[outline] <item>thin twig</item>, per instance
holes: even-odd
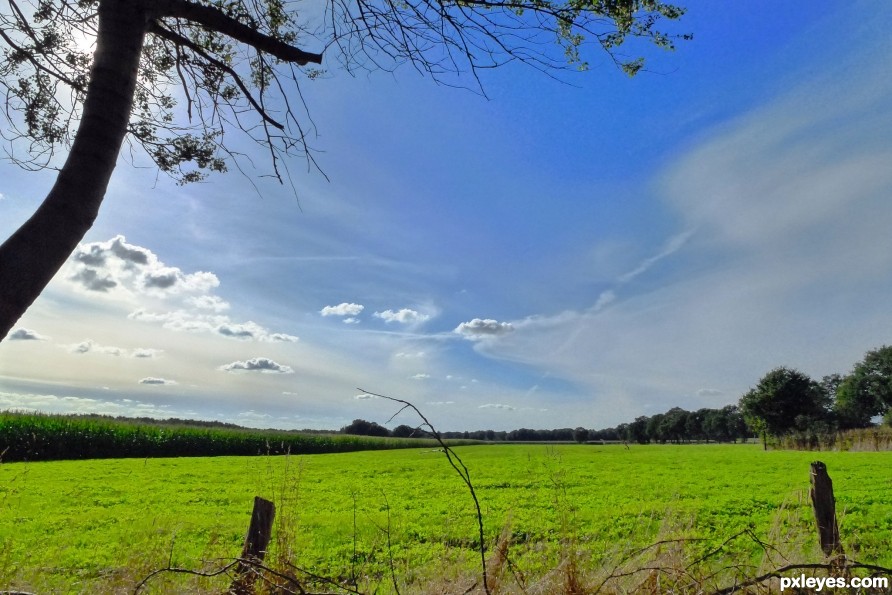
[[[392,420],[403,411],[407,409],[413,410],[424,422],[422,427],[426,427],[433,437],[440,445],[446,457],[450,464],[468,488],[475,505],[479,536],[479,546],[481,562],[483,589],[487,595],[492,595],[487,583],[486,554],[484,527],[481,507],[474,488],[470,478],[470,472],[461,459],[445,442],[430,422],[415,405],[408,401],[368,391],[358,388],[362,393],[399,403],[403,405],[388,421]]]

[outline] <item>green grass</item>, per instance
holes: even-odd
[[[239,554],[254,494],[274,500],[279,508],[272,557],[333,578],[358,577],[369,590],[389,588],[391,558],[400,583],[409,586],[456,576],[470,582],[449,592],[461,592],[473,582],[477,546],[473,503],[441,452],[431,449],[278,457],[134,459],[2,464],[0,468],[0,589],[15,587],[63,593],[132,591],[134,583],[152,570],[171,564],[192,568],[208,567]],[[471,473],[483,511],[489,546],[510,522],[512,563],[525,577],[545,576],[572,552],[582,567],[596,570],[658,539],[697,538],[684,544],[685,555],[695,559],[750,525],[760,539],[795,557],[814,561],[818,553],[808,501],[809,462],[820,457],[833,478],[845,547],[858,560],[892,567],[892,453],[815,453],[763,450],[753,445],[641,446],[573,446],[503,445],[457,448]],[[765,565],[765,552],[750,538],[740,538],[727,545],[713,561]],[[149,584],[157,593],[174,588],[160,579]],[[219,589],[220,581],[206,587]]]

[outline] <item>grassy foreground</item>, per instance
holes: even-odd
[[[432,449],[293,456],[99,460],[0,464],[0,588],[62,593],[132,592],[135,584],[153,570],[170,565],[195,569],[210,569],[239,554],[254,494],[273,500],[279,508],[270,560],[343,581],[354,579],[363,592],[389,592],[395,580],[403,592],[464,592],[477,578],[476,524],[471,498],[439,451]],[[510,540],[506,577],[529,593],[553,579],[555,570],[572,563],[580,581],[598,584],[605,572],[620,564],[681,564],[707,556],[705,575],[722,566],[734,569],[712,580],[720,587],[736,573],[750,574],[789,561],[820,561],[808,500],[809,462],[820,457],[833,477],[845,550],[860,561],[892,567],[892,453],[813,453],[763,450],[753,445],[644,446],[573,446],[503,445],[456,448],[470,470],[484,514],[488,545],[495,544],[503,530]],[[221,592],[228,580],[165,575],[151,581],[144,592]],[[750,526],[754,536],[778,549],[766,549],[747,534],[722,544]],[[671,540],[666,546],[634,552],[658,540]]]

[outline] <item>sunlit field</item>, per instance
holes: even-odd
[[[101,460],[0,465],[0,589],[16,588],[38,592],[128,592],[153,570],[169,566],[208,572],[240,554],[255,494],[275,501],[278,511],[268,563],[308,571],[369,592],[428,592],[463,593],[478,581],[480,560],[473,500],[438,448],[323,455]],[[821,457],[834,481],[845,552],[859,561],[892,566],[892,453],[763,451],[755,445],[593,446],[492,445],[456,448],[470,472],[481,505],[489,556],[500,537],[509,550],[501,581],[505,590],[540,592],[571,559],[580,582],[601,583],[617,565],[684,565],[702,558],[700,577],[711,576],[715,568],[732,568],[709,579],[712,586],[791,561],[821,561],[808,495],[810,461]],[[221,592],[229,579],[163,574],[146,583],[143,592]]]

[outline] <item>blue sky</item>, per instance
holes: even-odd
[[[434,84],[409,70],[351,77],[331,66],[330,76],[303,85],[318,132],[316,158],[331,181],[293,162],[298,201],[288,189],[262,180],[259,194],[236,172],[184,187],[121,159],[100,216],[80,250],[0,346],[0,408],[218,419],[263,427],[338,428],[356,417],[385,422],[395,408],[364,395],[356,387],[414,401],[440,429],[605,427],[679,406],[691,409],[732,404],[768,370],[783,364],[816,376],[849,370],[867,350],[892,342],[892,98],[890,10],[881,2],[834,4],[751,2],[728,5],[691,1],[682,27],[696,36],[673,53],[651,55],[650,70],[630,80],[594,53],[589,73],[566,73],[563,84],[513,64],[484,76],[486,96]],[[0,234],[6,236],[29,215],[53,182],[50,172],[29,173],[3,161],[0,165]]]

